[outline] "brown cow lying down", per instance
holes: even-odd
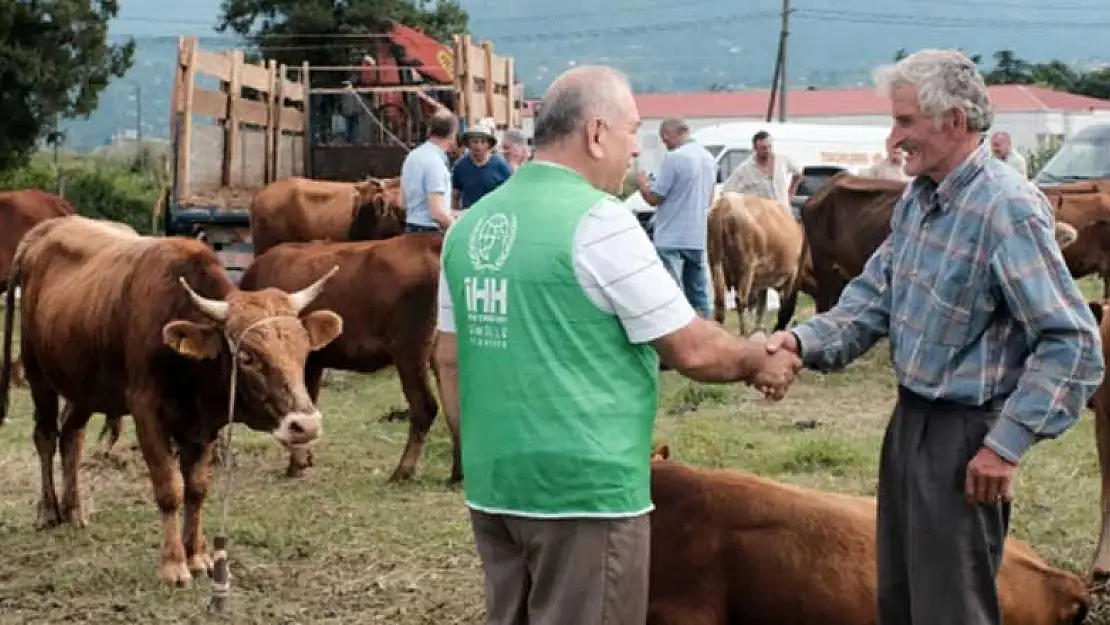
[[[652,496],[657,508],[652,515],[650,598],[648,625],[872,625],[877,623],[876,590],[875,499],[833,494],[792,486],[739,471],[701,469],[658,457],[668,456],[665,450],[652,455]],[[1005,625],[1061,625],[1083,622],[1092,599],[1079,576],[1049,566],[1026,544],[1010,537],[1007,541],[998,582]]]

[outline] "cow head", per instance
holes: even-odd
[[[654,443],[651,455],[651,461],[660,460],[666,460],[670,458],[670,453],[669,446],[665,443]]]
[[[348,235],[348,240],[374,240],[383,239],[398,235],[404,231],[405,219],[400,182],[399,178],[378,179],[373,178],[355,184],[353,216]]]
[[[302,317],[300,313],[319,295],[328,279],[338,270],[337,266],[313,284],[293,294],[270,288],[259,291],[232,290],[225,300],[208,299],[197,294],[184,278],[179,279],[195,305],[212,323],[198,323],[187,320],[173,320],[163,327],[163,341],[181,355],[195,360],[216,359],[230,352],[229,342],[239,342],[235,363],[237,369],[237,399],[236,419],[255,430],[271,432],[284,446],[306,445],[320,436],[322,429],[321,415],[308,395],[304,382],[304,365],[309,353],[324,347],[341,334],[343,320],[331,310],[318,310]]]

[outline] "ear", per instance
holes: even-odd
[[[667,444],[656,443],[651,455],[651,460],[665,460],[670,458],[669,447]]]
[[[1101,325],[1102,321],[1103,313],[1103,301],[1088,301],[1087,303],[1090,310],[1095,318],[1097,324]]]
[[[217,327],[207,324],[201,324],[183,320],[171,321],[163,327],[163,339],[164,343],[181,355],[191,359],[200,360],[213,358],[218,355],[223,336]]]
[[[1055,226],[1055,236],[1058,246],[1061,250],[1066,248],[1077,240],[1078,236],[1078,230],[1069,224],[1061,222],[1057,222]]]
[[[343,322],[339,315],[329,310],[317,310],[302,318],[301,321],[309,336],[310,350],[315,351],[321,349],[329,344],[341,334]]]

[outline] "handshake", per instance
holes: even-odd
[[[753,386],[763,393],[765,397],[776,401],[781,400],[789,387],[801,369],[803,364],[798,354],[799,346],[793,334],[781,330],[768,337],[761,332],[754,333],[749,340],[755,343],[762,343],[764,348],[754,359],[755,367],[747,382],[749,386]]]

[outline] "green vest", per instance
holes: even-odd
[[[657,402],[658,357],[651,345],[631,345],[617,317],[593,304],[576,279],[572,254],[575,231],[591,207],[608,197],[575,172],[554,164],[530,162],[478,202],[449,230],[441,256],[452,298],[458,347],[462,461],[467,505],[477,510],[543,518],[635,516],[650,511],[650,457]]]

